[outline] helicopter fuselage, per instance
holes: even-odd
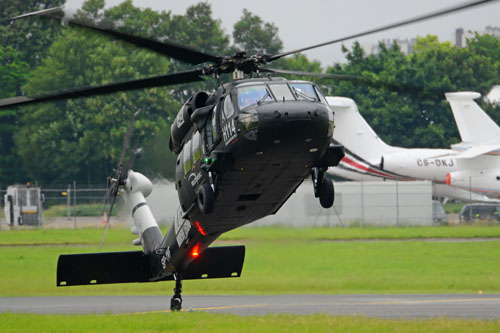
[[[176,183],[180,204],[176,228],[172,228],[172,235],[165,238],[163,247],[184,248],[181,252],[169,248],[169,253],[178,252],[170,258],[170,270],[176,270],[189,264],[191,257],[185,253],[195,249],[202,251],[221,234],[269,215],[276,213],[314,168],[328,169],[328,157],[333,131],[333,114],[318,88],[310,82],[279,79],[252,79],[233,83],[220,89],[206,100],[215,102],[208,106],[201,105],[190,112],[193,123],[177,147]],[[208,214],[200,203],[200,192],[204,188],[213,191],[215,203]],[[185,245],[178,240],[178,231],[182,228],[186,229],[183,235]],[[201,110],[206,117],[196,123],[197,110]],[[175,121],[172,127],[173,134],[180,123]],[[245,94],[249,93],[255,93],[249,100]],[[184,106],[178,114],[186,112]]]

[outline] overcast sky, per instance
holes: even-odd
[[[345,36],[453,6],[465,2],[458,0],[348,0],[309,0],[305,1],[261,0],[209,0],[213,11],[213,17],[221,21],[226,33],[230,35],[234,24],[240,19],[244,7],[259,16],[266,22],[273,22],[279,29],[279,36],[283,40],[285,52]],[[438,35],[441,41],[451,40],[456,28],[461,27],[465,30],[482,31],[487,25],[500,27],[500,0],[495,3],[415,24],[364,37],[359,40],[362,44],[373,43],[385,38],[412,38],[429,34]],[[140,0],[133,0],[137,7],[169,11],[175,14],[184,14],[187,7],[201,1],[195,0]],[[345,60],[341,51],[341,45],[333,45],[306,52],[308,58],[320,60],[323,66]],[[75,10],[81,7],[83,0],[68,0],[65,7],[69,10]],[[106,0],[107,7],[119,4],[122,0]],[[351,42],[345,42],[348,47]]]

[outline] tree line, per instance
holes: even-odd
[[[90,184],[103,183],[120,158],[125,134],[134,114],[133,133],[127,159],[133,150],[143,149],[142,157],[136,161],[135,168],[151,176],[173,177],[175,158],[168,148],[169,127],[181,105],[194,92],[200,90],[210,91],[218,85],[217,80],[209,78],[202,82],[35,105],[0,111],[0,185],[31,180],[46,185],[76,181]],[[368,56],[357,42],[349,49],[343,48],[348,62],[326,67],[300,53],[273,63],[273,67],[303,71],[345,74],[360,77],[356,82],[290,76],[294,78],[311,80],[318,84],[325,94],[352,97],[356,102],[361,112],[374,129],[387,143],[404,147],[446,147],[460,140],[449,106],[444,100],[444,92],[466,90],[480,91],[483,95],[500,80],[500,41],[493,37],[476,35],[465,48],[457,49],[448,42],[439,42],[435,36],[419,37],[413,54],[405,55],[396,44],[389,47],[382,45],[380,53]],[[62,25],[53,19],[34,17],[12,22],[3,20],[0,29],[0,99],[21,94],[32,95],[168,73],[193,68],[182,63],[81,28]],[[184,15],[174,15],[170,12],[138,8],[129,0],[106,10],[104,0],[87,0],[77,12],[79,18],[98,22],[104,20],[114,22],[116,29],[128,33],[172,42],[217,55],[231,55],[242,49],[249,54],[262,53],[274,54],[284,50],[277,27],[245,9],[232,31],[232,40],[222,27],[221,22],[213,17],[210,5],[204,2],[188,7]],[[63,4],[63,0],[16,1],[6,0],[0,11],[0,19]],[[499,107],[480,102],[494,120],[500,121]],[[220,81],[229,81],[230,77],[222,76]]]

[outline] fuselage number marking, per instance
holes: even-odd
[[[222,126],[223,138],[226,145],[227,145],[233,140],[237,137],[236,127],[233,119],[230,119]]]
[[[453,167],[455,164],[453,160],[454,159],[445,160],[447,159],[431,159],[433,160],[425,159],[417,159],[416,164],[417,162],[417,166],[422,167],[434,166],[439,167]]]

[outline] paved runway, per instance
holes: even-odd
[[[500,319],[500,295],[458,294],[451,295],[283,295],[261,296],[225,295],[184,296],[183,311],[203,311],[219,313],[230,313],[242,315],[261,315],[271,313],[288,313],[299,314],[322,313],[334,315],[359,315],[384,318],[420,318],[441,316],[489,319]],[[52,314],[87,313],[123,313],[168,312],[170,296],[63,296],[61,297],[0,297],[0,312],[22,312]]]

